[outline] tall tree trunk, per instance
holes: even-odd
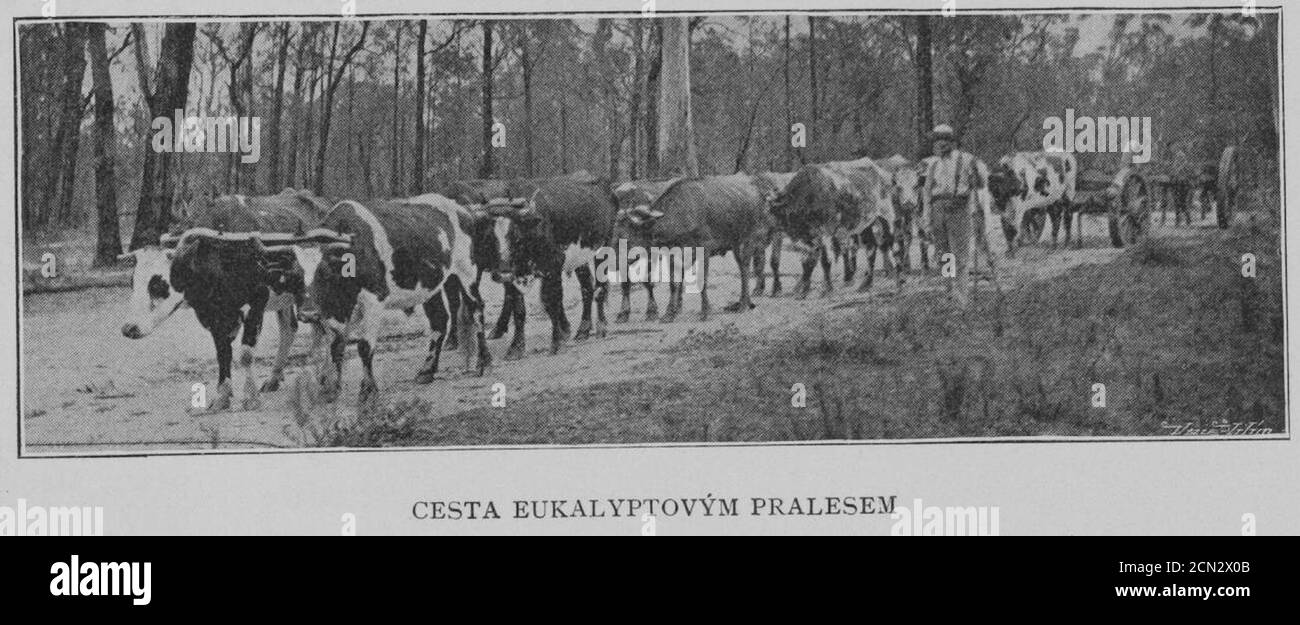
[[[356,42],[344,55],[337,67],[333,67],[333,59],[337,46],[340,23],[334,22],[333,39],[331,45],[330,62],[327,66],[328,82],[325,87],[322,106],[319,141],[317,147],[313,190],[317,196],[324,196],[324,171],[332,113],[332,106],[335,93],[344,73],[355,55],[364,45],[370,23],[369,21],[362,21],[362,30]]]
[[[395,197],[401,194],[400,179],[401,181],[400,160],[399,122],[400,116],[400,75],[402,51],[401,42],[402,26],[401,22],[396,22],[395,42],[393,66],[393,92],[390,158],[391,163],[390,174],[390,195]]]
[[[279,47],[277,53],[275,85],[273,94],[272,109],[272,116],[269,137],[269,160],[268,187],[271,192],[276,192],[282,188],[280,155],[281,149],[281,126],[283,103],[283,94],[287,62],[287,55],[290,38],[291,23],[286,23],[281,26]]]
[[[816,18],[810,14],[808,18],[809,38],[809,85],[810,125],[808,129],[809,139],[813,141],[820,141],[819,114],[818,74],[817,53]],[[823,152],[819,149],[818,153]]]
[[[241,34],[243,38],[243,49],[241,53],[245,59],[243,89],[246,103],[244,115],[250,118],[257,116],[253,49],[256,35],[259,28],[256,23],[245,23]],[[236,166],[240,168],[242,187],[247,193],[257,193],[257,162],[245,163],[240,159],[236,159]]]
[[[932,39],[930,18],[926,16],[916,16],[917,43],[914,58],[917,99],[916,128],[917,146],[916,151],[918,161],[930,155],[931,151],[929,136],[933,123]]]
[[[344,163],[344,188],[347,195],[355,195],[356,183],[355,185],[353,150],[353,136],[350,130],[354,118],[355,72],[355,67],[348,69],[348,78],[347,101],[345,109],[344,127],[342,131],[347,140],[343,154],[347,156]],[[392,165],[396,168],[396,162]]]
[[[632,18],[633,48],[634,55],[632,92],[629,107],[628,123],[629,139],[629,178],[635,180],[640,178],[641,146],[641,135],[643,131],[641,121],[641,110],[644,97],[644,61],[645,57],[644,42],[644,20],[640,18]]]
[[[315,188],[315,182],[312,178],[312,166],[311,159],[315,152],[316,109],[318,108],[318,102],[317,91],[320,84],[320,69],[319,62],[313,62],[311,73],[311,79],[308,85],[308,99],[304,122],[302,143],[303,151],[300,159],[302,163],[302,175],[301,188]]]
[[[143,26],[138,23],[133,26],[142,89],[152,118],[171,114],[176,109],[184,109],[186,105],[196,27],[194,23],[167,23],[165,28],[155,74],[151,79],[147,73],[148,59]],[[171,172],[174,154],[167,152],[154,152],[151,129],[143,142],[142,180],[131,245],[133,249],[157,243],[160,235],[170,224],[171,217],[168,203],[172,198],[173,182]]]
[[[493,149],[491,144],[493,120],[493,81],[492,44],[493,34],[491,22],[484,20],[482,27],[483,31],[482,55],[482,160],[478,174],[478,178],[490,178],[494,175]]]
[[[82,87],[86,65],[86,24],[72,22],[63,26],[63,56],[61,64],[64,72],[60,102],[61,111],[52,152],[58,170],[57,185],[47,186],[43,214],[49,216],[53,210],[54,221],[60,224],[67,224],[71,215],[75,189],[76,166],[81,124],[84,114]]]
[[[293,121],[290,130],[290,144],[287,149],[288,160],[285,166],[285,186],[297,186],[297,153],[301,146],[300,139],[300,121],[305,112],[303,108],[302,90],[304,71],[304,52],[309,43],[308,28],[304,25],[300,25],[299,42],[295,52],[295,70],[294,75],[292,109],[291,113]]]
[[[411,186],[409,190],[412,195],[417,195],[425,190],[425,172],[424,157],[426,148],[425,99],[426,81],[425,44],[428,24],[427,20],[419,20],[418,30],[416,80],[416,88],[414,108],[415,118],[415,145],[411,175]]]
[[[663,31],[662,62],[662,86],[660,90],[658,110],[665,119],[659,125],[659,175],[681,175],[699,177],[699,167],[694,138],[691,104],[689,18],[661,18],[660,24]]]
[[[1219,81],[1217,55],[1219,44],[1219,33],[1222,19],[1221,15],[1216,14],[1210,16],[1208,24],[1209,44],[1209,91],[1207,99],[1209,105],[1211,130],[1213,141],[1209,151],[1216,153],[1224,148],[1224,133],[1229,129],[1228,125],[1221,123],[1219,114],[1221,110],[1218,105],[1219,95]]]
[[[976,90],[978,86],[978,80],[972,77],[959,78],[957,105],[952,125],[958,136],[963,136],[967,133],[976,103]]]
[[[46,22],[25,27],[20,47],[21,84],[22,124],[22,212],[24,228],[40,227],[49,215],[45,212],[46,192],[57,185],[57,169],[50,166],[57,161],[57,156],[52,150],[54,136],[58,122],[59,107],[57,99],[61,91],[63,72],[56,59],[48,59],[48,51],[62,44],[60,25],[52,22]]]
[[[604,133],[608,140],[607,153],[607,175],[610,180],[619,179],[621,143],[623,138],[613,82],[607,74],[610,65],[606,47],[612,36],[612,23],[610,19],[599,19],[592,40],[592,56],[594,61],[596,78],[603,100],[604,122]]]
[[[87,26],[89,36],[87,43],[90,57],[95,107],[93,161],[94,161],[97,209],[97,239],[94,266],[101,267],[114,264],[121,251],[121,246],[117,206],[113,145],[115,134],[113,123],[114,102],[104,23],[92,23]]]
[[[782,134],[786,157],[786,171],[793,171],[796,152],[790,135],[794,120],[790,72],[791,38],[791,17],[786,15],[784,25],[783,58],[784,101],[785,105],[785,128]],[[798,150],[799,161],[802,163],[802,150]]]
[[[532,118],[533,113],[532,66],[534,61],[531,54],[530,45],[531,32],[525,31],[520,44],[520,67],[523,86],[524,106],[524,138],[525,168],[526,176],[530,178],[535,176],[533,123]]]
[[[356,139],[359,154],[358,157],[361,164],[365,188],[365,197],[375,197],[375,187],[372,177],[372,165],[370,152],[368,148],[369,143],[365,131],[358,131]]]
[[[663,62],[663,29],[660,21],[656,20],[652,23],[650,64],[647,74],[645,127],[645,172],[647,176],[657,176],[660,169],[659,162],[659,107],[660,87]]]
[[[560,151],[561,163],[561,173],[565,174],[569,173],[568,154],[568,103],[566,91],[561,91],[561,105],[560,109],[561,117],[560,121],[561,139],[561,147]]]

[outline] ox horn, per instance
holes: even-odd
[[[528,204],[528,200],[524,198],[496,198],[491,200],[486,204],[485,209],[488,214],[497,217],[505,217],[520,215]]]
[[[650,205],[640,204],[629,209],[628,214],[629,218],[634,224],[639,225],[662,218],[666,213],[653,209]]]
[[[275,251],[286,249],[295,245],[314,244],[327,248],[350,248],[353,240],[351,235],[338,233],[337,231],[324,228],[315,228],[300,236],[279,234],[264,235],[260,240],[267,250]]]

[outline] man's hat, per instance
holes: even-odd
[[[930,135],[931,142],[943,140],[955,141],[956,137],[955,133],[952,127],[946,124],[942,124],[935,126]]]

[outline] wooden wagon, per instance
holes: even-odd
[[[1154,194],[1149,181],[1137,166],[1129,166],[1112,175],[1093,169],[1085,170],[1076,177],[1076,191],[1075,200],[1076,208],[1083,214],[1106,214],[1108,218],[1109,233],[1113,246],[1120,247],[1132,244],[1149,233],[1149,215]]]

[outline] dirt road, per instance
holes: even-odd
[[[152,336],[134,342],[120,335],[121,316],[129,294],[126,289],[106,288],[36,295],[23,299],[23,444],[31,455],[100,452],[144,453],[171,450],[294,447],[299,445],[284,432],[292,413],[288,391],[263,395],[260,410],[201,414],[189,408],[194,383],[215,384],[215,361],[210,338],[188,310],[179,313]],[[528,292],[527,358],[517,361],[501,360],[509,338],[492,342],[495,364],[483,378],[462,375],[460,352],[444,354],[442,378],[424,387],[411,382],[427,350],[427,322],[422,314],[391,316],[375,360],[385,403],[417,397],[430,403],[437,414],[450,414],[489,404],[498,381],[511,398],[617,380],[654,366],[665,352],[694,334],[724,331],[753,336],[785,331],[805,322],[812,312],[855,307],[897,296],[893,283],[878,272],[874,291],[865,295],[839,284],[830,298],[817,298],[821,272],[816,273],[814,295],[808,299],[757,297],[757,308],[745,314],[725,314],[719,309],[737,298],[739,281],[734,262],[729,258],[712,262],[711,299],[717,312],[706,322],[697,321],[698,297],[687,294],[684,313],[672,324],[643,321],[644,290],[634,289],[632,323],[609,326],[608,337],[569,344],[559,355],[548,355],[550,325],[538,303],[535,283]],[[1078,265],[1110,262],[1120,252],[1109,245],[1104,218],[1085,218],[1084,249],[1051,249],[1042,244],[1023,250],[1016,260],[1000,260],[1002,288],[1013,288],[1056,276]],[[350,348],[338,410],[347,411],[355,405],[360,366]],[[260,381],[267,375],[276,341],[274,317],[268,317],[254,370]],[[296,338],[287,387],[304,368],[309,332],[303,329]],[[565,308],[575,328],[581,311],[575,279],[565,282]],[[787,251],[782,263],[786,291],[794,289],[799,256]],[[904,290],[944,288],[938,277],[910,274]],[[490,323],[499,309],[502,291],[495,285],[484,284]],[[244,373],[235,365],[235,406],[241,404]],[[1157,236],[1187,236],[1196,229],[1157,228]],[[617,290],[608,305],[611,320],[618,309]],[[666,287],[658,287],[661,310],[666,300]]]

